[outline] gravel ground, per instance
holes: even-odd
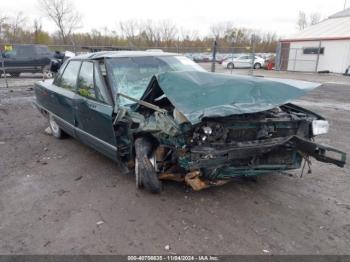
[[[153,195],[136,189],[133,177],[121,173],[116,164],[102,155],[72,139],[57,140],[43,133],[48,124],[31,104],[33,97],[32,83],[40,78],[33,79],[24,76],[12,82],[11,88],[0,87],[0,254],[199,254],[350,254],[350,190],[350,172],[348,163],[343,169],[314,161],[312,167],[312,173],[299,177],[300,171],[265,175],[255,180],[238,180],[221,187],[212,188],[199,192],[193,192],[183,185],[167,182],[161,195]],[[327,117],[331,124],[330,134],[319,137],[316,141],[337,147],[350,154],[350,78],[338,76],[327,76],[332,80],[321,81],[325,84],[302,99],[298,103]],[[290,78],[318,79],[319,76],[287,73]],[[261,74],[277,74],[271,72],[259,70]]]

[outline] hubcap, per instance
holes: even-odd
[[[51,78],[53,77],[51,72],[50,71],[49,67],[44,67],[43,72],[42,70],[43,76],[44,79]]]

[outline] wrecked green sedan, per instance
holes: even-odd
[[[302,161],[309,164],[311,156],[320,161],[343,167],[346,159],[345,153],[330,147],[314,143],[313,138],[328,131],[328,122],[317,114],[288,102],[315,88],[318,84],[299,81],[228,75],[209,73],[187,58],[175,54],[123,51],[119,52],[103,52],[74,57],[64,63],[53,80],[40,81],[35,85],[36,105],[47,118],[54,137],[60,138],[67,134],[90,146],[126,167],[135,175],[137,188],[143,187],[152,192],[161,192],[161,180],[183,181],[195,190],[222,184],[237,176],[254,176],[266,173],[300,168]]]

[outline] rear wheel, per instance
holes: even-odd
[[[152,193],[161,193],[161,182],[158,178],[156,170],[156,162],[155,157],[153,153],[152,143],[146,138],[138,138],[135,142],[135,149],[136,153],[135,162],[135,174],[136,188],[140,188],[144,187],[147,190]]]
[[[255,63],[254,65],[254,69],[260,69],[261,68],[261,64],[259,63]]]
[[[234,68],[234,64],[232,63],[228,63],[227,68],[229,69],[233,69]]]
[[[13,77],[19,77],[20,75],[20,73],[16,72],[18,73],[11,73],[10,75]]]
[[[52,135],[56,138],[61,139],[63,136],[63,132],[51,114],[49,116],[49,125],[52,132]]]

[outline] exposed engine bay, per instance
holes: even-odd
[[[126,109],[118,112],[115,121],[116,132],[119,138],[125,136],[124,141],[131,141],[141,136],[147,137],[153,144],[152,152],[149,156],[153,162],[160,179],[167,179],[185,182],[197,190],[213,185],[221,184],[231,178],[239,176],[248,176],[261,174],[274,171],[279,171],[300,168],[303,158],[308,164],[310,155],[320,161],[332,163],[341,167],[345,165],[345,156],[342,152],[335,149],[316,144],[312,142],[314,136],[313,123],[318,122],[322,124],[328,123],[321,116],[293,104],[287,104],[273,108],[269,110],[255,113],[234,115],[223,117],[204,117],[200,123],[194,125],[190,123],[184,115],[175,108],[155,82],[145,93],[143,97],[133,105],[132,112]],[[123,140],[119,140],[119,156],[130,163],[134,158],[134,150],[129,142],[125,144]],[[337,155],[336,159],[328,156],[330,152]],[[129,133],[122,132],[129,129]]]

